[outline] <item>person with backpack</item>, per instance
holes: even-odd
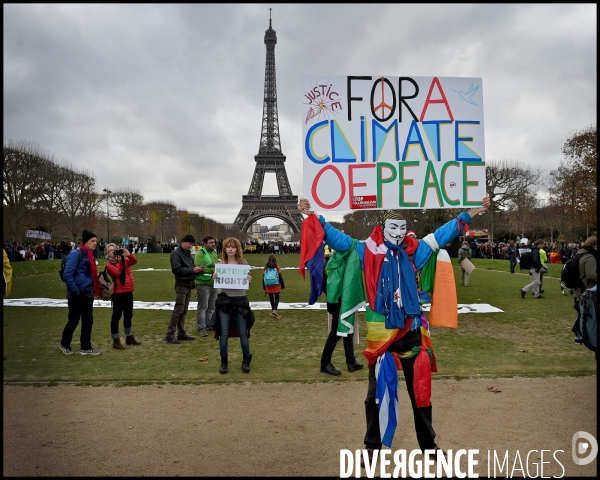
[[[280,320],[282,317],[278,313],[279,296],[281,291],[286,288],[285,287],[281,270],[277,263],[276,256],[272,254],[268,256],[268,260],[263,270],[263,289],[269,296],[272,312],[268,315]]]
[[[207,330],[206,321],[212,317],[214,311],[216,298],[217,294],[214,288],[214,282],[212,275],[215,270],[215,265],[220,262],[218,256],[215,251],[216,245],[216,239],[210,235],[206,235],[202,241],[203,245],[194,257],[194,265],[201,267],[202,271],[196,276],[196,289],[198,302],[197,307],[196,319],[198,331],[201,337],[207,337]]]
[[[577,317],[573,326],[572,330],[575,336],[575,343],[578,345],[583,345],[583,336],[580,327],[580,306],[579,301],[583,292],[593,287],[597,284],[597,238],[594,235],[586,240],[583,247],[578,250],[575,258],[577,259],[579,278],[579,286],[573,287],[574,301],[574,307],[578,313]],[[563,270],[566,270],[568,261]]]
[[[100,287],[95,259],[93,255],[97,242],[97,235],[85,229],[82,234],[82,242],[78,248],[71,251],[66,258],[64,271],[62,276],[66,284],[68,305],[68,320],[63,330],[60,346],[60,350],[66,355],[72,355],[71,342],[74,333],[81,319],[80,350],[80,355],[100,355],[101,352],[92,348],[91,339],[93,320],[93,306],[94,296],[100,296]]]
[[[527,292],[533,289],[534,298],[539,299],[545,299],[540,293],[540,286],[541,282],[540,279],[542,272],[547,272],[547,269],[542,264],[540,253],[540,249],[544,242],[542,239],[537,239],[531,249],[531,263],[529,271],[532,277],[532,282],[527,285],[520,290],[521,297],[524,299]],[[522,268],[526,268],[525,257],[522,253],[521,260]]]
[[[139,345],[143,344],[134,338],[132,330],[134,278],[132,273],[131,266],[137,264],[137,258],[126,249],[118,249],[114,243],[107,243],[104,249],[105,255],[108,261],[105,268],[107,272],[113,280],[114,284],[114,291],[111,298],[113,310],[111,320],[111,336],[113,340],[113,348],[123,350],[125,349],[120,340],[119,331],[119,319],[123,316],[124,333],[126,337],[126,345]]]

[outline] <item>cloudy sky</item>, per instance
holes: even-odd
[[[86,5],[4,4],[4,139],[33,141],[58,159],[93,172],[98,190],[136,189],[148,200],[171,200],[178,208],[199,213],[224,223],[232,223],[241,207],[241,196],[247,194],[260,141],[265,63],[264,33],[269,23],[269,6],[277,35],[276,60],[280,138],[293,193],[302,197],[302,123],[301,74],[482,77],[484,90],[486,160],[511,160],[542,167],[548,172],[560,165],[561,147],[569,134],[597,123],[597,5],[588,4],[380,5],[160,4],[96,4]],[[275,178],[267,176],[263,194],[277,194]],[[337,221],[343,215],[330,213],[327,218]],[[278,220],[270,219],[261,223],[278,224]]]

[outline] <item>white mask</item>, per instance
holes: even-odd
[[[402,242],[407,232],[407,224],[406,220],[401,220],[389,219],[385,221],[384,231],[383,231],[385,240],[395,245],[400,245]]]

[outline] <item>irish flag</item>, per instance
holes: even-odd
[[[429,320],[430,325],[453,328],[458,328],[458,314],[456,285],[451,261],[448,252],[444,249],[440,249],[437,257],[433,292]]]

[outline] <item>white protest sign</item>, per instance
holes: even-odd
[[[214,280],[214,288],[225,289],[249,289],[250,283],[247,278],[251,267],[250,265],[243,265],[219,263],[215,265],[215,271],[217,276]]]
[[[481,206],[485,191],[485,156],[482,79],[457,77],[358,76],[302,75],[303,175],[305,196],[316,210],[344,211],[362,209],[455,208]]]

